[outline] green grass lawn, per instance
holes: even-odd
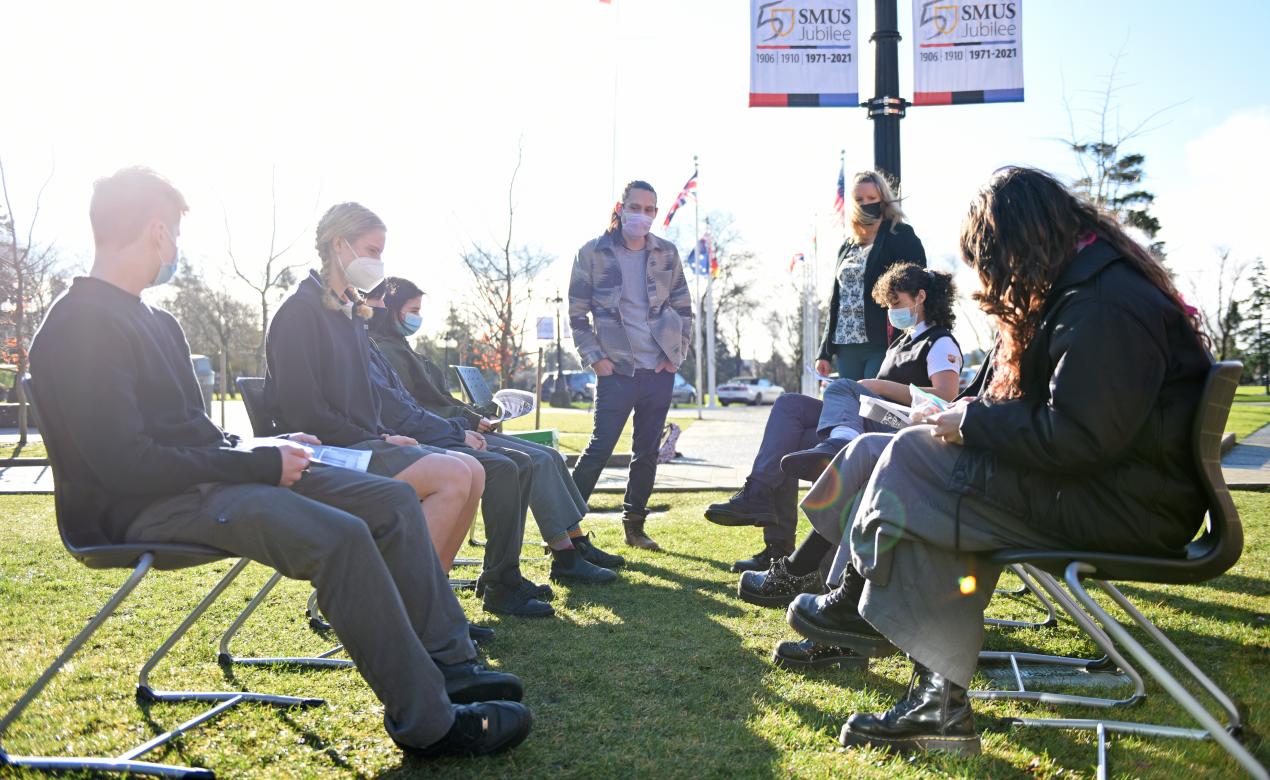
[[[679,494],[653,499],[664,510],[650,518],[649,529],[666,553],[631,552],[620,545],[620,526],[603,513],[586,522],[601,546],[629,555],[621,581],[609,587],[557,587],[557,619],[533,621],[487,617],[469,592],[459,596],[469,615],[499,632],[488,652],[490,665],[521,674],[536,721],[529,741],[508,755],[487,759],[420,764],[405,762],[382,731],[382,708],[353,670],[221,669],[214,663],[214,640],[268,573],[251,567],[151,678],[161,686],[238,688],[326,697],[326,707],[282,712],[245,705],[147,758],[211,767],[223,777],[663,778],[919,778],[1092,777],[1096,759],[1092,733],[1028,730],[985,734],[982,757],[902,759],[871,751],[844,751],[835,737],[850,712],[885,707],[905,689],[909,666],[897,658],[872,661],[867,672],[835,670],[805,674],[775,670],[767,660],[775,642],[792,636],[780,612],[739,602],[729,563],[759,547],[756,529],[723,529],[703,522],[699,510],[719,494]],[[91,751],[115,754],[192,716],[194,705],[139,706],[131,695],[137,669],[157,643],[229,566],[224,564],[152,575],[16,725],[4,745],[11,753]],[[1270,494],[1240,493],[1235,496],[1247,528],[1248,545],[1239,566],[1209,585],[1188,587],[1125,586],[1125,591],[1235,698],[1252,705],[1251,729],[1270,732],[1270,545]],[[50,497],[8,497],[0,535],[0,707],[7,707],[123,580],[123,571],[91,571],[75,563],[58,545]],[[1226,778],[1239,776],[1235,765],[1212,743],[1115,736],[1110,747],[1113,777]],[[290,581],[279,588],[241,634],[235,649],[260,654],[315,652],[327,645],[308,629],[302,612],[308,586]],[[989,648],[1037,647],[1053,653],[1091,651],[1067,622],[1053,630],[988,631]],[[1005,703],[979,704],[979,725],[1012,715],[1095,717],[1094,710]],[[1193,725],[1152,685],[1146,702],[1115,717]],[[1029,614],[1028,603],[1000,597],[991,609],[998,616]],[[545,562],[526,563],[526,575],[543,582]],[[600,497],[596,510],[615,511],[618,498]]]
[[[582,453],[589,441],[593,427],[593,419],[592,414],[542,407],[540,427],[546,429],[555,429],[559,431],[559,449],[566,454]],[[534,429],[534,414],[507,421],[505,428],[507,432],[512,433]],[[632,420],[628,420],[614,452],[628,454],[631,450]],[[685,430],[696,420],[694,419],[675,417],[672,421]]]
[[[1270,395],[1268,395],[1262,385],[1240,385],[1236,391],[1235,402],[1270,402]]]
[[[0,459],[17,457],[28,458],[47,458],[47,451],[42,441],[28,441],[26,445],[19,448],[15,442],[0,442]]]
[[[1237,441],[1241,441],[1251,434],[1270,422],[1270,406],[1265,406],[1247,403],[1232,404],[1225,430],[1236,433]]]

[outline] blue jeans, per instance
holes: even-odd
[[[869,342],[859,344],[838,344],[834,345],[836,361],[839,377],[856,380],[876,377],[880,369],[886,353],[886,348],[874,346]]]
[[[769,414],[762,440],[749,477],[773,490],[778,524],[764,528],[764,541],[790,550],[794,547],[798,517],[796,505],[799,479],[784,474],[780,467],[780,461],[786,455],[815,446],[821,440],[815,429],[821,417],[823,404],[817,399],[796,393],[787,393],[778,397]]]
[[[572,476],[584,501],[588,500],[632,412],[634,416],[632,455],[623,508],[628,515],[643,517],[647,515],[647,505],[655,479],[659,442],[670,405],[675,372],[639,369],[634,376],[615,374],[597,377],[593,435],[575,467]]]

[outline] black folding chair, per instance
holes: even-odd
[[[1010,657],[1019,686],[1018,691],[975,691],[976,697],[1028,699],[1051,703],[1073,703],[1107,707],[1134,704],[1146,696],[1142,680],[1118,650],[1122,649],[1200,725],[1200,729],[1099,719],[1012,719],[1014,725],[1095,730],[1098,736],[1099,777],[1107,776],[1106,739],[1107,732],[1215,740],[1253,777],[1265,779],[1270,775],[1238,739],[1243,729],[1243,715],[1230,697],[1122,594],[1112,581],[1170,584],[1196,584],[1215,578],[1230,569],[1240,557],[1243,544],[1242,526],[1221,471],[1220,442],[1243,365],[1237,362],[1221,362],[1212,367],[1206,382],[1193,428],[1194,458],[1210,506],[1204,532],[1186,548],[1184,556],[1173,558],[1076,551],[1003,550],[992,557],[1000,565],[1022,565],[1055,600],[1102,648],[1113,662],[1134,681],[1134,693],[1124,700],[1101,701],[1067,695],[1024,690],[1017,659],[1073,665],[1073,659],[1005,653],[995,655]],[[1090,580],[1110,599],[1206,693],[1225,714],[1227,722],[1223,725],[1159,660],[1091,597],[1082,581]],[[1060,587],[1055,577],[1062,576],[1068,591]]]
[[[131,575],[36,681],[18,699],[0,721],[0,739],[36,697],[127,598],[151,569],[170,570],[197,566],[233,557],[230,553],[201,545],[171,544],[114,544],[89,528],[82,527],[66,506],[65,485],[60,458],[71,443],[56,429],[55,418],[43,414],[42,432],[54,478],[55,502],[58,530],[66,551],[89,568],[132,568]],[[139,700],[153,702],[204,702],[214,704],[209,709],[115,757],[61,757],[11,755],[0,748],[0,765],[47,772],[98,771],[169,777],[210,778],[215,774],[207,769],[142,761],[140,757],[246,701],[281,707],[322,705],[322,698],[283,696],[245,691],[171,691],[154,688],[148,675],[248,564],[247,558],[238,560],[141,668],[135,695]],[[33,407],[39,406],[36,391],[30,379],[23,379],[25,392]]]

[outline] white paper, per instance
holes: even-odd
[[[501,412],[494,422],[499,422],[524,416],[534,411],[538,400],[535,394],[527,391],[514,389],[504,389],[495,393],[492,400]]]

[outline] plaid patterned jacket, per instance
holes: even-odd
[[[613,246],[618,237],[608,233],[583,245],[574,261],[569,288],[569,320],[576,347],[584,365],[590,365],[605,357],[615,364],[615,373],[634,375],[634,359],[619,307],[622,283],[621,271]],[[672,364],[679,366],[684,359],[693,335],[693,307],[682,263],[676,248],[672,243],[650,234],[648,238],[647,285],[649,302],[648,321],[653,338]]]

